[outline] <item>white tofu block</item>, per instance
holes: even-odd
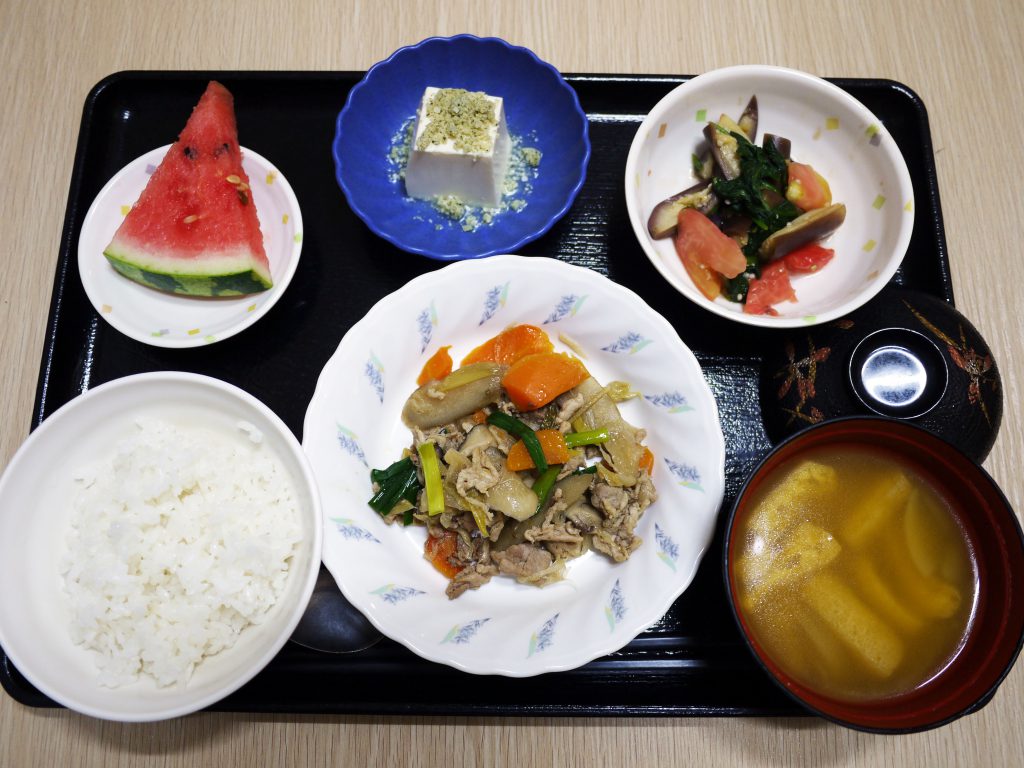
[[[427,107],[431,98],[440,88],[427,87],[417,111],[413,140],[405,175],[406,191],[410,197],[424,199],[450,195],[456,197],[469,206],[496,207],[500,204],[510,156],[510,140],[507,129],[503,101],[500,97],[486,96],[496,106],[497,124],[489,129],[486,150],[479,152],[469,152],[456,148],[452,138],[441,144],[432,144],[423,149],[417,149],[417,144],[430,123]]]

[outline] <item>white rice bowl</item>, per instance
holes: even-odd
[[[90,390],[51,415],[18,450],[0,481],[0,580],[9,587],[0,607],[0,643],[14,665],[35,687],[60,704],[92,716],[123,721],[148,721],[183,715],[217,702],[256,675],[282,648],[304,612],[319,570],[322,526],[319,495],[305,458],[293,434],[265,405],[238,388],[204,376],[169,372],[126,377]]]
[[[114,687],[135,682],[141,673],[151,675],[159,685],[187,685],[197,663],[233,646],[243,631],[261,622],[280,597],[301,538],[294,487],[272,450],[263,445],[262,433],[242,421],[233,432],[148,418],[135,419],[136,430],[118,443],[113,453],[74,472],[71,527],[61,568],[73,615],[70,631],[75,642],[95,650],[103,684]]]

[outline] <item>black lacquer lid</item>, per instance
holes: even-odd
[[[806,427],[834,417],[878,414],[912,422],[948,440],[980,463],[988,455],[998,432],[1002,414],[1002,393],[999,372],[988,345],[971,323],[948,302],[921,292],[892,287],[883,291],[870,303],[840,320],[792,333],[766,355],[762,365],[760,389],[763,416],[769,437],[774,443]]]

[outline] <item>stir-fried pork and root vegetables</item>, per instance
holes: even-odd
[[[621,381],[602,387],[577,358],[555,352],[545,333],[535,326],[513,326],[471,352],[460,367],[438,379],[429,377],[406,401],[402,419],[413,432],[413,443],[401,460],[383,470],[373,470],[374,495],[369,504],[390,523],[421,524],[429,529],[424,556],[450,580],[446,593],[452,599],[502,573],[523,583],[540,586],[562,579],[566,562],[593,548],[620,563],[642,543],[634,531],[644,510],[657,498],[651,478],[654,457],[642,443],[645,433],[624,421],[615,402],[633,395]]]

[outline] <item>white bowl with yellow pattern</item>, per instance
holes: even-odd
[[[249,178],[274,285],[269,290],[249,295],[217,298],[186,296],[162,291],[131,281],[114,270],[103,253],[117,229],[169,149],[168,145],[150,151],[129,163],[110,179],[94,200],[83,222],[78,249],[78,266],[84,289],[97,314],[124,335],[148,345],[167,348],[183,348],[205,346],[234,336],[254,324],[268,312],[285,292],[297,268],[302,247],[303,224],[298,201],[287,179],[272,163],[254,151],[242,147],[242,164]]]
[[[620,648],[662,617],[691,581],[712,537],[724,492],[724,442],[715,401],[696,360],[669,323],[632,292],[596,272],[547,258],[495,256],[464,261],[418,277],[379,302],[347,333],[322,372],[304,421],[303,445],[316,475],[325,511],[323,560],[346,597],[382,632],[423,657],[473,673],[524,676],[574,668]],[[544,329],[560,351],[570,351],[566,338],[598,382],[627,381],[641,396],[619,404],[624,419],[647,432],[645,442],[656,458],[652,476],[659,498],[644,513],[635,531],[644,542],[620,565],[593,550],[567,564],[565,579],[538,589],[501,576],[450,601],[445,594],[448,580],[424,558],[425,528],[388,524],[367,505],[372,494],[370,469],[390,466],[413,441],[401,418],[401,411],[424,364],[442,345],[449,345],[455,362],[508,325],[531,323]]]
[[[851,312],[870,300],[894,275],[908,248],[914,221],[914,193],[906,163],[891,134],[873,113],[842,89],[822,79],[800,71],[764,65],[742,65],[710,71],[676,87],[653,108],[639,128],[628,155],[625,176],[625,193],[631,223],[641,247],[663,278],[694,303],[730,320],[765,327],[801,327],[827,322]],[[791,140],[793,160],[810,165],[828,181],[834,202],[846,205],[845,223],[822,244],[836,251],[833,259],[817,273],[790,276],[798,300],[774,305],[777,315],[745,314],[742,305],[720,296],[712,302],[697,289],[677,255],[672,238],[652,239],[646,224],[656,204],[696,183],[692,157],[706,146],[702,129],[724,113],[737,120],[750,98],[756,94],[760,116],[755,141],[759,146],[765,132]]]

